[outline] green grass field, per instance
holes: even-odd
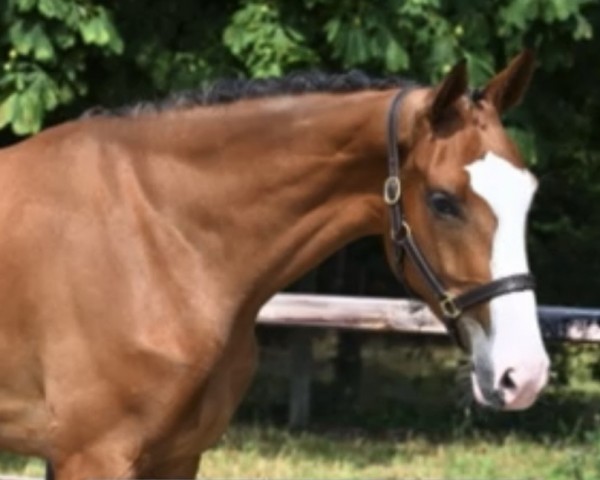
[[[368,478],[389,479],[395,478],[430,479],[503,479],[590,480],[600,478],[600,435],[588,435],[587,439],[576,440],[567,438],[560,443],[555,440],[539,441],[517,434],[490,437],[467,435],[445,442],[434,441],[417,433],[410,439],[387,438],[362,432],[344,433],[318,432],[293,434],[284,429],[237,425],[229,431],[218,447],[204,456],[200,472],[204,478],[340,479]],[[5,473],[39,476],[43,475],[43,464],[39,460],[3,455],[0,459],[0,470]]]
[[[232,429],[218,448],[205,457],[202,467],[203,475],[216,478],[360,478],[499,479],[600,479],[600,435],[583,441],[536,441],[513,434],[502,437],[458,438],[446,443],[438,443],[417,434],[408,440],[397,441],[392,438],[379,438],[356,434],[343,436],[309,433],[294,435],[275,429],[259,429],[251,427]]]

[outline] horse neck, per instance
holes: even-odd
[[[170,159],[167,171],[153,176],[163,182],[177,173],[178,179],[167,182],[171,193],[161,192],[170,215],[174,215],[187,236],[201,253],[204,267],[216,274],[229,294],[253,299],[259,304],[349,242],[363,236],[382,232],[385,212],[381,196],[381,186],[386,173],[385,148],[385,115],[393,91],[331,95],[321,94],[243,101],[234,104],[169,113],[172,122],[157,122],[155,131],[148,135],[161,144],[156,150]]]

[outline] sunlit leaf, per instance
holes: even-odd
[[[13,120],[15,111],[16,101],[18,95],[17,93],[13,93],[3,100],[0,106],[0,128],[3,128],[7,125]]]
[[[69,11],[69,3],[73,3],[66,0],[38,0],[38,10],[45,16],[49,18],[53,18],[62,19],[68,15]]]
[[[396,72],[408,68],[409,64],[409,57],[407,52],[396,41],[392,40],[388,42],[386,50],[385,59],[387,69],[393,72]]]
[[[26,12],[31,10],[36,6],[37,2],[37,0],[16,0],[15,3],[19,11]]]

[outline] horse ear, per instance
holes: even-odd
[[[462,60],[454,66],[444,79],[435,89],[433,93],[433,99],[430,105],[430,119],[434,124],[442,118],[446,110],[459,98],[466,92],[468,85],[466,60]]]
[[[526,49],[513,59],[505,69],[492,78],[484,89],[482,96],[493,104],[500,114],[520,103],[523,96],[529,85],[534,69],[535,57],[532,50]]]

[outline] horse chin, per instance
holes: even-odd
[[[491,409],[505,411],[516,411],[528,409],[535,403],[547,379],[546,375],[539,380],[537,387],[527,390],[522,390],[519,394],[510,396],[510,391],[508,399],[503,392],[492,388],[490,383],[485,373],[479,373],[474,369],[471,373],[471,380],[473,396],[478,404]]]
[[[472,390],[474,398],[478,404],[484,407],[496,410],[504,410],[504,403],[501,397],[493,392],[488,392],[482,389],[476,373],[472,371],[471,376]]]

